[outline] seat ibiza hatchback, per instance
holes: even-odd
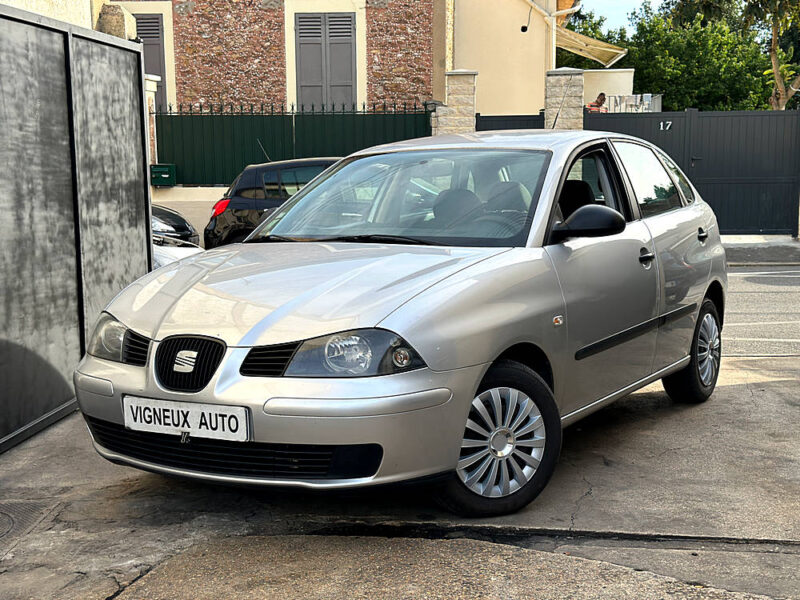
[[[436,494],[445,506],[464,515],[494,515],[519,510],[538,495],[554,471],[565,426],[660,378],[675,401],[702,402],[713,392],[719,374],[727,266],[714,214],[673,161],[658,148],[635,138],[596,132],[490,132],[401,142],[357,152],[320,175],[263,222],[244,243],[213,250],[154,271],[120,293],[103,312],[73,381],[97,451],[109,460],[153,471],[220,482],[324,488],[358,487],[437,476]]]

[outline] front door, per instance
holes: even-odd
[[[545,247],[558,275],[566,305],[565,324],[568,336],[568,352],[561,405],[562,417],[650,375],[657,340],[658,270],[654,260],[648,258],[656,252],[649,230],[642,221],[631,219],[619,174],[605,147],[592,149],[578,158],[571,166],[559,201],[558,218],[566,218],[580,206],[591,203],[604,204],[624,213],[628,221],[624,231],[615,235],[596,238],[573,238]]]

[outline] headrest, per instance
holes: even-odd
[[[481,207],[482,203],[478,197],[472,192],[466,189],[452,189],[441,192],[438,196],[437,201],[433,208],[435,220],[451,223]]]
[[[492,211],[497,211],[510,210],[522,212],[527,212],[530,205],[532,196],[526,187],[522,183],[510,181],[508,182],[500,181],[493,184],[490,189],[487,205],[487,208]]]
[[[565,220],[579,208],[583,206],[596,203],[594,193],[590,185],[586,182],[582,180],[565,180],[559,200],[559,204]]]

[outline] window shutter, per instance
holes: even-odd
[[[312,103],[317,111],[324,102],[325,72],[323,14],[295,14],[296,38],[296,72],[298,95],[297,93],[298,110],[310,110]]]
[[[309,111],[312,104],[317,111],[324,105],[327,110],[344,105],[350,107],[355,101],[355,15],[351,13],[329,13],[301,14],[295,15],[297,61],[296,66],[298,108],[303,107]]]
[[[135,14],[137,30],[137,36],[143,41],[143,49],[145,73],[161,77],[161,81],[157,83],[156,98],[156,105],[166,109],[165,62],[162,15],[158,14]]]
[[[338,106],[345,105],[349,108],[355,101],[355,15],[350,13],[332,13],[327,15],[328,88],[328,103]]]

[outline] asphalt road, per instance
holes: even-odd
[[[729,288],[724,337],[726,356],[800,356],[800,266],[794,267],[753,267],[732,269],[729,275]]]
[[[167,478],[109,464],[93,452],[80,417],[76,414],[0,457],[0,598],[213,597],[326,597],[417,597],[434,588],[428,596],[553,597],[741,597],[711,588],[779,597],[800,597],[800,358],[800,268],[732,269],[724,335],[723,369],[715,396],[699,407],[674,404],[656,383],[567,429],[556,475],[542,495],[521,513],[496,519],[466,520],[438,511],[425,487],[397,487],[333,494],[227,488]]]

